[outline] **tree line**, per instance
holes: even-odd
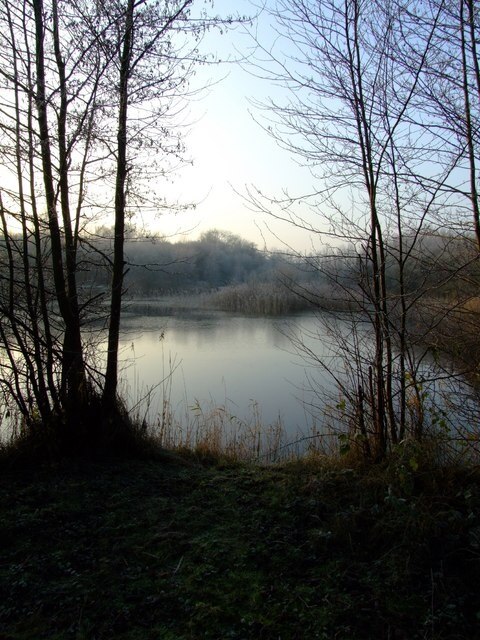
[[[274,279],[289,260],[278,254],[260,251],[255,244],[227,231],[211,230],[202,234],[198,240],[187,240],[172,242],[159,236],[133,234],[125,240],[125,258],[126,262],[125,289],[129,296],[161,296],[196,291],[200,292],[246,282],[254,278],[261,280]],[[104,286],[109,282],[108,269],[97,268],[84,271],[83,280],[85,287],[89,282]],[[93,244],[98,252],[107,252],[112,237],[109,229],[103,229]]]

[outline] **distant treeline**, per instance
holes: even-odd
[[[203,233],[199,239],[173,242],[158,236],[146,236],[133,230],[126,234],[125,247],[126,262],[124,287],[129,298],[156,297],[184,294],[208,294],[201,299],[224,310],[272,314],[299,310],[312,307],[355,310],[357,301],[360,308],[364,301],[369,265],[365,258],[366,250],[348,243],[313,255],[303,255],[278,251],[262,251],[253,243],[227,231],[211,230]],[[477,296],[480,268],[471,239],[450,237],[425,233],[410,254],[408,264],[399,278],[396,240],[392,238],[388,245],[389,252],[386,257],[386,278],[392,291],[402,290],[413,297],[444,298]],[[82,240],[79,246],[78,275],[81,302],[101,300],[111,281],[111,259],[113,235],[111,230],[103,228]],[[44,270],[47,280],[47,290],[53,286],[48,259],[50,251],[48,241],[45,237],[43,252]],[[4,244],[0,240],[0,266],[4,266],[3,272],[8,273],[8,258]],[[0,276],[0,297],[8,293],[7,280]],[[20,249],[15,258],[21,261]],[[404,252],[409,241],[404,239]],[[33,261],[35,254],[31,249],[30,256]],[[91,302],[84,307],[92,308]]]
[[[130,296],[161,296],[192,292],[200,293],[214,290],[233,285],[240,285],[254,281],[278,283],[282,278],[304,279],[314,275],[306,273],[304,265],[296,258],[273,252],[265,252],[258,249],[255,244],[229,232],[212,230],[202,234],[198,240],[173,242],[157,237],[127,237],[125,246],[126,262],[125,286]],[[110,276],[108,264],[99,262],[95,266],[89,252],[88,268],[84,269],[82,276],[84,286],[94,284],[99,288],[108,284]],[[99,255],[108,253],[109,238],[107,232],[103,231],[103,237],[99,237],[92,243]],[[85,262],[87,267],[87,256]]]

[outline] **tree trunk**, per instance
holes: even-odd
[[[115,406],[117,399],[118,373],[118,352],[120,328],[122,293],[125,263],[124,258],[124,238],[126,197],[125,188],[128,174],[127,157],[127,124],[128,102],[128,88],[132,50],[133,28],[134,0],[129,0],[126,11],[125,22],[125,27],[120,65],[119,90],[119,108],[117,138],[117,169],[115,191],[114,257],[111,290],[110,318],[108,340],[108,349],[105,382],[103,393],[103,403],[107,412]]]
[[[60,313],[65,324],[63,349],[61,395],[64,407],[68,411],[76,412],[86,389],[85,371],[78,310],[75,288],[72,297],[67,288],[67,282],[75,283],[75,265],[70,262],[67,268],[68,278],[66,283],[64,272],[64,264],[62,250],[62,241],[56,205],[56,196],[54,183],[47,110],[45,68],[43,0],[33,0],[35,21],[36,49],[36,70],[37,74],[36,91],[37,116],[39,128],[43,175],[48,216],[48,221],[52,258],[52,265],[56,294]]]

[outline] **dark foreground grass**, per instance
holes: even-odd
[[[351,470],[326,464],[304,463],[272,468],[201,464],[191,456],[172,456],[157,460],[121,460],[97,463],[76,462],[32,471],[10,471],[2,473],[0,489],[0,639],[44,639],[273,639],[480,639],[480,482],[477,475],[466,471],[412,469],[401,463],[387,469]]]

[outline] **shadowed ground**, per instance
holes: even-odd
[[[162,460],[121,460],[98,463],[76,462],[38,470],[2,472],[0,491],[0,637],[5,640],[51,638],[120,639],[261,638],[270,639],[475,638],[479,637],[480,487],[478,477],[464,471],[415,469],[398,459],[387,468],[359,471],[324,462],[305,462],[270,468],[199,461],[191,455],[171,455]]]

